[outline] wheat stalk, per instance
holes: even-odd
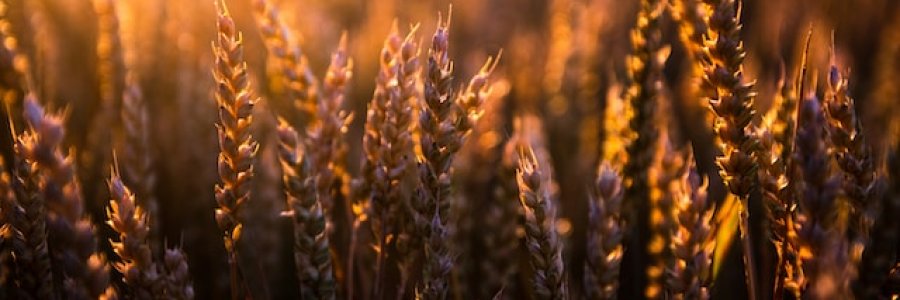
[[[241,298],[243,293],[241,287],[243,280],[238,262],[237,245],[240,239],[243,226],[243,208],[250,199],[250,186],[254,173],[253,161],[259,146],[250,134],[250,127],[252,120],[252,110],[258,100],[253,96],[249,83],[246,64],[243,59],[243,40],[241,34],[236,31],[235,25],[224,3],[220,1],[217,4],[217,38],[213,44],[213,51],[215,55],[215,66],[213,74],[217,83],[215,98],[219,108],[219,118],[217,128],[220,151],[218,159],[218,170],[221,183],[216,185],[215,191],[217,206],[215,215],[218,226],[223,232],[224,245],[227,252],[232,275],[232,298]]]
[[[536,296],[540,299],[567,299],[564,269],[562,258],[562,246],[555,228],[556,215],[555,208],[549,189],[549,173],[539,164],[538,159],[531,147],[519,145],[519,166],[517,172],[517,181],[519,188],[519,199],[525,212],[525,228],[526,244],[530,254],[530,260],[534,273],[532,281]]]
[[[109,285],[109,268],[102,254],[97,251],[94,228],[84,212],[84,204],[74,168],[72,154],[64,155],[60,148],[65,134],[60,117],[45,114],[44,110],[33,95],[28,95],[25,100],[24,117],[30,130],[19,136],[17,151],[40,172],[40,184],[48,209],[47,221],[52,247],[50,252],[54,267],[54,277],[61,281],[62,292],[67,296],[96,298],[107,293],[114,293],[114,289]]]

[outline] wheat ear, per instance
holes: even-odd
[[[194,291],[190,276],[186,255],[180,248],[175,248],[171,249],[166,249],[163,258],[162,262],[158,264],[161,275],[160,284],[162,288],[164,295],[172,299],[187,300],[194,298]]]
[[[756,257],[751,238],[749,212],[752,195],[758,193],[758,161],[755,153],[758,147],[758,141],[752,134],[754,126],[752,122],[756,115],[754,107],[754,84],[745,82],[743,71],[744,48],[741,39],[740,0],[704,0],[711,13],[705,21],[709,26],[705,38],[705,48],[701,62],[705,73],[702,87],[711,108],[715,115],[714,129],[722,155],[716,159],[722,177],[729,191],[740,199],[742,206],[740,217],[741,236],[744,253],[744,265],[750,299],[758,299],[760,287],[756,270]]]
[[[312,159],[314,173],[317,177],[316,182],[319,199],[327,215],[331,215],[335,200],[346,199],[341,185],[347,183],[346,161],[348,149],[344,136],[353,116],[342,108],[345,96],[347,83],[352,77],[353,60],[348,57],[347,38],[346,33],[342,36],[338,47],[332,54],[331,61],[323,83],[323,88],[321,98],[317,106],[317,119],[306,132],[307,137],[304,141],[308,154]]]
[[[135,74],[129,74],[126,79],[126,84],[123,96],[122,110],[120,112],[124,137],[120,145],[122,162],[121,168],[122,172],[122,181],[134,190],[136,197],[147,211],[150,233],[148,239],[152,249],[158,249],[159,235],[159,205],[153,191],[156,185],[157,178],[153,165],[153,160],[150,150],[150,121],[148,113],[148,108],[138,81]]]
[[[798,128],[796,142],[795,162],[799,165],[802,181],[799,186],[798,199],[802,215],[798,232],[801,240],[801,252],[810,254],[800,257],[804,260],[804,271],[810,280],[807,292],[814,298],[827,297],[838,292],[840,278],[833,272],[844,265],[841,261],[842,257],[835,248],[841,247],[836,236],[842,234],[835,230],[835,219],[833,212],[837,208],[836,201],[839,190],[840,180],[833,172],[828,147],[824,112],[818,99],[813,95],[808,95],[801,101],[798,116]]]
[[[27,252],[17,254],[17,259],[28,266],[23,273],[19,274],[22,279],[22,288],[41,299],[52,298],[56,292],[54,286],[47,240],[47,209],[45,205],[45,198],[41,191],[39,174],[36,169],[36,165],[27,161],[24,157],[25,154],[20,152],[23,148],[19,145],[17,139],[15,149],[12,187],[15,193],[15,198],[24,210],[25,220],[18,229],[26,239]],[[10,128],[14,137],[15,130],[11,123]]]
[[[276,64],[280,70],[290,99],[299,110],[300,114],[300,125],[305,126],[313,123],[317,120],[318,82],[309,67],[308,63],[301,49],[289,35],[289,29],[279,15],[277,8],[267,0],[254,0],[253,5],[259,30],[263,37],[269,55],[276,60]]]
[[[829,73],[823,105],[828,126],[828,131],[831,143],[834,147],[832,151],[838,165],[843,174],[843,192],[849,199],[852,208],[849,223],[855,248],[861,248],[868,243],[868,231],[874,221],[874,206],[872,201],[876,180],[875,164],[871,149],[864,136],[862,126],[856,111],[855,100],[849,96],[848,87],[848,81],[840,72],[836,66],[832,66]]]
[[[219,107],[217,128],[220,151],[218,159],[218,171],[221,183],[216,185],[215,192],[217,207],[215,211],[215,217],[218,225],[223,234],[224,243],[231,269],[232,298],[243,298],[242,288],[243,280],[238,264],[237,244],[240,240],[243,226],[243,208],[250,199],[251,182],[254,174],[253,162],[259,146],[250,134],[250,127],[252,120],[252,110],[257,101],[250,87],[246,64],[243,59],[243,40],[223,1],[217,1],[217,37],[212,48],[215,55],[215,65],[213,73],[216,81],[215,99]]]
[[[294,226],[294,252],[297,276],[300,282],[301,299],[335,299],[335,285],[329,248],[329,241],[325,232],[326,222],[324,213],[316,191],[316,178],[311,168],[314,163],[310,161],[310,157],[301,149],[298,134],[282,119],[278,127],[279,147],[279,156],[283,172],[283,177],[289,210]]]
[[[130,292],[129,296],[139,299],[150,299],[154,296],[156,282],[160,276],[152,259],[152,253],[148,240],[150,233],[147,212],[136,203],[135,195],[124,185],[118,171],[113,168],[108,185],[111,198],[107,214],[108,219],[107,223],[118,235],[118,239],[110,241],[114,251],[119,258],[120,262],[114,264],[115,269],[121,274]]]
[[[590,226],[588,230],[587,245],[588,253],[585,266],[585,285],[588,299],[615,299],[618,291],[618,285],[622,255],[624,251],[622,242],[626,223],[621,213],[621,209],[623,198],[623,181],[620,173],[613,168],[609,162],[603,161],[598,170],[597,178],[591,189],[588,215]]]
[[[693,161],[693,155],[687,155],[687,171],[683,174],[674,190],[676,218],[678,227],[670,245],[672,252],[675,257],[675,264],[669,270],[669,291],[677,299],[709,299],[709,289],[711,281],[713,251],[715,247],[715,226],[713,222],[714,203],[710,204],[707,193],[708,181],[699,174]]]
[[[531,147],[526,145],[519,148],[519,166],[517,172],[517,181],[519,188],[519,199],[525,212],[525,231],[526,243],[530,256],[530,262],[534,271],[533,284],[535,294],[540,299],[567,299],[567,295],[562,257],[562,247],[555,226],[556,217],[555,206],[549,190],[549,174],[539,162]]]
[[[72,154],[64,155],[61,149],[64,132],[61,118],[45,114],[44,110],[33,95],[27,95],[24,104],[24,118],[30,129],[20,136],[16,150],[39,171],[42,192],[45,196],[48,209],[47,221],[50,241],[55,246],[50,249],[52,261],[55,269],[54,277],[59,279],[63,294],[74,297],[97,298],[107,293],[114,293],[114,289],[109,285],[109,268],[103,256],[97,249],[94,228],[84,211],[84,204],[75,171]]]
[[[412,103],[416,100],[412,96],[416,75],[409,73],[417,71],[415,60],[407,60],[407,58],[414,58],[418,48],[415,42],[415,27],[405,39],[400,36],[395,21],[389,34],[385,40],[380,57],[380,69],[376,79],[376,88],[368,108],[363,143],[364,160],[362,170],[365,182],[369,183],[362,192],[368,200],[370,222],[377,244],[376,278],[374,284],[374,295],[382,295],[386,254],[389,235],[399,235],[410,220],[405,207],[409,202],[414,184],[413,140],[410,131],[413,125]],[[391,243],[396,243],[397,239],[393,239]]]

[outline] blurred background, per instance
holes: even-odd
[[[615,96],[626,76],[625,56],[630,50],[629,31],[635,22],[638,0],[457,0],[452,2],[451,55],[456,67],[456,84],[462,84],[491,56],[503,51],[486,117],[457,162],[461,200],[487,206],[496,205],[499,171],[504,165],[503,145],[512,135],[515,116],[528,115],[536,134],[549,151],[564,223],[565,259],[574,291],[581,281],[586,220],[586,188],[596,169],[602,141],[602,112],[609,94]],[[158,229],[168,245],[181,245],[187,251],[198,299],[226,299],[229,274],[221,239],[213,218],[217,144],[215,136],[216,106],[211,96],[213,86],[211,41],[216,37],[214,1],[156,0],[117,0],[122,50],[121,64],[113,67],[119,73],[127,66],[139,79],[151,118],[151,151],[158,180],[154,191],[160,204]],[[892,0],[746,0],[743,7],[744,39],[747,51],[746,78],[758,80],[760,111],[767,109],[781,79],[790,77],[808,31],[812,30],[810,66],[824,73],[833,38],[838,63],[851,71],[850,87],[864,116],[863,124],[877,143],[896,114],[900,76],[900,2]],[[95,120],[104,112],[98,55],[99,32],[107,18],[93,0],[6,0],[6,27],[18,39],[18,48],[31,62],[38,97],[55,111],[67,111],[67,138],[78,157],[78,171],[90,211],[100,225],[108,199],[105,188],[111,144],[107,137],[114,126],[98,126]],[[345,104],[356,116],[347,137],[351,147],[349,167],[354,175],[358,167],[365,108],[372,95],[381,45],[395,17],[405,33],[408,24],[419,23],[423,48],[428,46],[440,11],[446,16],[450,0],[271,0],[291,29],[315,74],[322,77],[343,30],[347,32],[354,74]],[[253,258],[247,276],[251,290],[264,291],[273,298],[297,298],[294,283],[289,221],[277,216],[284,207],[273,134],[274,114],[294,110],[268,64],[250,0],[226,0],[244,38],[253,84],[262,98],[254,134],[261,142],[257,182],[245,242],[252,245],[244,254]],[[668,15],[664,19],[664,39],[673,51],[666,65],[666,78],[680,145],[693,145],[700,169],[711,177],[712,196],[721,199],[724,192],[713,163],[714,149],[704,104],[687,92],[694,83],[687,70],[692,62],[678,37],[677,26]],[[0,83],[5,91],[21,92],[17,79],[5,74]],[[2,148],[7,159],[12,150],[9,129],[3,129]],[[479,233],[459,229],[458,239],[477,240]],[[465,256],[491,244],[473,243],[460,255]],[[11,102],[12,117],[17,120],[20,102]],[[9,69],[9,52],[4,54],[1,67]],[[489,206],[474,213],[488,219]],[[114,90],[122,91],[125,82],[115,82]],[[478,299],[490,298],[491,294],[476,292]],[[483,259],[474,254],[464,264]],[[483,284],[473,278],[468,287]]]

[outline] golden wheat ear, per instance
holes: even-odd
[[[705,20],[708,27],[705,37],[703,57],[700,61],[705,74],[702,86],[707,101],[715,116],[714,130],[721,155],[716,160],[721,175],[729,192],[737,196],[743,208],[740,212],[740,227],[741,231],[745,274],[750,299],[761,299],[762,284],[757,269],[757,248],[751,240],[753,234],[749,218],[750,211],[756,205],[750,202],[751,195],[759,194],[758,170],[759,164],[756,153],[759,142],[752,133],[755,132],[753,121],[756,116],[754,105],[755,91],[754,84],[745,80],[743,72],[743,61],[746,54],[741,39],[740,0],[703,0],[709,15]]]
[[[215,188],[215,197],[217,205],[214,218],[223,234],[223,240],[231,268],[232,297],[242,298],[244,280],[238,261],[238,244],[241,238],[244,219],[244,208],[250,199],[251,183],[254,176],[254,162],[258,148],[258,144],[251,134],[250,128],[253,122],[252,113],[257,100],[251,88],[246,64],[243,57],[243,40],[223,1],[217,1],[217,36],[212,47],[215,58],[213,73],[216,84],[214,96],[219,107],[218,112],[219,119],[216,125],[220,150],[217,166],[220,182]]]
[[[117,160],[114,153],[114,165],[111,169],[108,187],[111,196],[110,205],[107,209],[107,223],[118,235],[118,239],[110,239],[110,243],[119,260],[114,266],[117,271],[123,275],[123,280],[129,288],[130,296],[138,298],[151,298],[156,291],[155,287],[159,274],[152,257],[152,252],[148,240],[150,233],[150,227],[147,212],[137,204],[135,196],[123,182],[120,174]]]

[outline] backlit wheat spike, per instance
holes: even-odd
[[[466,132],[457,132],[455,126],[457,116],[466,117],[453,100],[453,65],[449,57],[449,37],[450,15],[445,23],[439,15],[438,26],[432,38],[431,46],[428,51],[425,73],[423,77],[423,104],[419,115],[420,141],[422,156],[419,163],[420,186],[414,204],[418,214],[416,217],[417,229],[426,235],[424,246],[425,264],[423,268],[423,281],[416,297],[424,299],[445,299],[448,289],[448,277],[452,263],[446,239],[446,223],[450,201],[451,173],[451,165],[455,154],[461,146]]]
[[[319,85],[318,80],[310,69],[306,58],[296,41],[289,36],[290,30],[279,15],[278,8],[268,0],[252,0],[258,28],[263,37],[269,56],[274,59],[286,86],[290,99],[298,109],[300,113],[300,125],[304,127],[315,122],[318,118],[317,111],[319,92]]]
[[[758,141],[752,134],[754,126],[752,122],[756,115],[754,107],[754,84],[745,81],[743,71],[743,61],[745,54],[741,39],[740,0],[703,0],[710,12],[706,20],[708,27],[705,39],[702,63],[705,74],[702,89],[715,116],[714,131],[717,137],[717,143],[722,155],[716,159],[720,172],[729,192],[737,196],[743,204],[740,218],[742,243],[744,250],[744,264],[750,299],[760,299],[756,292],[760,290],[759,277],[756,271],[756,252],[751,241],[749,214],[751,195],[758,192],[758,171],[759,165],[756,155]]]
[[[567,286],[565,282],[565,273],[562,258],[562,246],[555,228],[556,218],[556,208],[549,190],[550,186],[549,174],[546,165],[539,163],[536,155],[529,145],[519,145],[519,166],[517,172],[517,181],[519,188],[519,199],[525,212],[525,231],[526,243],[530,256],[530,262],[534,272],[532,280],[534,291],[538,299],[567,299]]]
[[[387,246],[400,244],[406,249],[400,249],[401,252],[410,250],[409,236],[404,233],[412,222],[410,218],[408,206],[416,182],[412,134],[410,129],[414,126],[412,106],[416,101],[414,87],[418,72],[416,57],[418,53],[418,47],[415,41],[416,27],[404,38],[400,36],[395,21],[380,53],[380,69],[376,78],[376,88],[368,108],[363,143],[364,162],[362,168],[363,180],[367,182],[366,193],[371,224],[379,251],[376,264],[375,295],[381,296],[385,288],[383,284]]]
[[[836,203],[841,179],[834,175],[828,149],[831,145],[827,142],[826,121],[820,102],[814,95],[808,95],[802,100],[798,116],[798,128],[796,142],[795,160],[802,175],[803,182],[799,184],[799,201],[800,211],[803,215],[799,221],[800,228],[798,232],[802,243],[801,254],[804,261],[804,272],[810,282],[805,294],[816,299],[824,299],[846,291],[841,290],[841,285],[836,283],[843,277],[842,270],[846,263],[846,253],[841,253],[842,241],[841,231],[837,230],[834,212],[837,208]]]
[[[0,232],[0,271],[0,285],[4,290],[4,297],[25,297],[17,295],[23,294],[34,293],[33,289],[35,280],[30,272],[32,267],[32,261],[26,256],[33,256],[32,251],[27,246],[25,236],[19,228],[23,228],[29,226],[24,209],[19,203],[12,188],[10,178],[3,163],[0,161],[0,223],[3,227]]]
[[[346,94],[347,86],[353,75],[353,60],[349,57],[346,32],[342,37],[338,47],[332,54],[330,64],[324,80],[322,94],[318,104],[317,118],[318,122],[307,131],[308,138],[304,141],[309,154],[313,160],[319,198],[327,215],[331,215],[332,208],[336,200],[346,199],[342,185],[349,184],[346,163],[348,147],[345,137],[348,127],[353,117],[349,112],[343,109]]]
[[[213,72],[216,83],[215,98],[219,107],[217,128],[220,152],[218,159],[218,171],[221,183],[216,185],[215,190],[217,207],[215,211],[215,219],[222,233],[225,247],[231,267],[232,298],[243,298],[242,286],[243,280],[238,262],[237,244],[240,240],[244,221],[243,210],[246,202],[250,200],[251,183],[254,172],[254,160],[259,144],[251,137],[250,126],[253,120],[252,111],[257,101],[250,87],[246,64],[243,59],[243,40],[224,3],[220,1],[217,4],[217,37],[213,45],[213,52],[215,56],[215,66]]]
[[[710,205],[707,192],[708,180],[699,174],[693,162],[693,155],[687,155],[688,170],[681,177],[674,190],[676,216],[678,227],[670,245],[676,260],[672,268],[667,271],[670,272],[668,286],[675,299],[708,299],[712,276],[712,266],[713,250],[716,244],[715,235],[715,225],[713,220],[714,204]]]
[[[138,299],[150,299],[157,293],[156,286],[160,275],[153,261],[151,248],[148,242],[150,231],[147,213],[142,207],[138,206],[134,195],[124,184],[117,170],[113,169],[108,185],[111,198],[110,205],[107,210],[108,224],[118,234],[118,238],[109,240],[113,249],[120,261],[114,264],[115,269],[121,274],[130,292],[129,296]]]
[[[690,75],[693,79],[698,81],[702,79],[703,73],[703,69],[700,63],[703,55],[704,39],[704,35],[708,30],[708,26],[705,21],[706,15],[708,12],[701,4],[700,0],[672,0],[669,5],[672,18],[678,23],[678,37],[687,50],[691,58],[694,62],[691,66],[690,71]],[[704,116],[711,116],[709,113]]]
[[[56,292],[53,285],[53,277],[51,273],[51,264],[47,241],[47,209],[45,205],[44,196],[41,191],[39,174],[36,169],[36,165],[25,160],[23,154],[18,151],[23,148],[16,146],[15,151],[12,187],[17,201],[24,208],[25,220],[17,229],[28,239],[25,240],[27,252],[17,254],[19,263],[27,266],[18,274],[22,280],[22,288],[31,294],[43,299],[51,298]]]
[[[161,271],[162,278],[160,280],[161,289],[163,290],[163,295],[172,299],[185,300],[194,299],[194,289],[190,277],[189,269],[185,253],[179,248],[166,249],[161,264],[158,264]]]
[[[615,299],[617,294],[622,257],[624,250],[622,242],[626,223],[620,211],[623,199],[623,181],[620,173],[611,166],[609,162],[603,161],[599,167],[596,180],[591,189],[588,215],[589,219],[589,225],[587,241],[587,254],[585,266],[585,286],[588,299]]]
[[[33,95],[27,95],[25,102],[24,118],[30,130],[19,136],[17,151],[39,172],[42,192],[45,196],[48,209],[47,220],[49,235],[50,252],[54,268],[54,278],[62,289],[61,294],[82,299],[99,297],[105,293],[115,291],[109,284],[109,268],[102,253],[98,252],[93,225],[84,211],[84,204],[75,171],[72,154],[64,155],[61,149],[65,133],[62,124],[62,119],[56,116],[45,114],[44,110]]]
[[[334,299],[336,289],[333,275],[331,257],[329,253],[329,241],[326,232],[326,219],[316,191],[316,178],[313,172],[310,157],[300,148],[299,135],[282,119],[278,127],[279,145],[279,158],[281,162],[287,202],[294,227],[294,253],[297,275],[300,282],[301,299]]]
[[[628,155],[626,148],[635,139],[636,133],[631,131],[628,120],[634,117],[634,112],[631,106],[626,104],[620,93],[622,87],[620,83],[613,83],[609,89],[607,95],[606,107],[604,108],[603,125],[604,140],[602,146],[602,160],[609,162],[614,167],[621,168],[628,163]]]
[[[148,106],[135,74],[129,74],[127,78],[120,115],[122,121],[123,137],[118,148],[121,152],[121,161],[122,179],[128,186],[132,188],[140,203],[147,211],[150,228],[149,242],[153,249],[158,249],[159,237],[159,205],[153,191],[157,183],[157,176],[153,166],[153,159],[151,154],[150,133],[151,124],[148,113]]]
[[[833,147],[832,152],[842,173],[844,194],[848,198],[853,209],[850,213],[849,227],[854,248],[860,249],[866,245],[868,240],[868,231],[874,221],[874,206],[872,202],[876,180],[875,164],[871,149],[864,135],[861,123],[857,114],[855,102],[848,92],[848,81],[836,66],[832,66],[829,73],[823,105],[828,123],[828,131]],[[858,255],[852,254],[853,261],[858,260]]]
[[[782,145],[777,142],[775,136],[772,132],[772,124],[779,121],[766,118],[766,126],[757,129],[756,136],[760,143],[760,148],[759,152],[760,158],[759,180],[768,223],[768,233],[767,237],[774,247],[775,251],[775,267],[776,271],[775,278],[774,295],[783,295],[786,285],[800,287],[800,283],[790,284],[785,281],[795,281],[799,279],[792,268],[793,260],[790,261],[786,258],[795,257],[797,246],[794,241],[788,239],[793,221],[788,219],[793,217],[791,211],[792,201],[786,199],[788,184],[788,178],[785,173],[786,169],[785,163],[781,155]],[[797,290],[792,288],[792,294],[796,294]]]

